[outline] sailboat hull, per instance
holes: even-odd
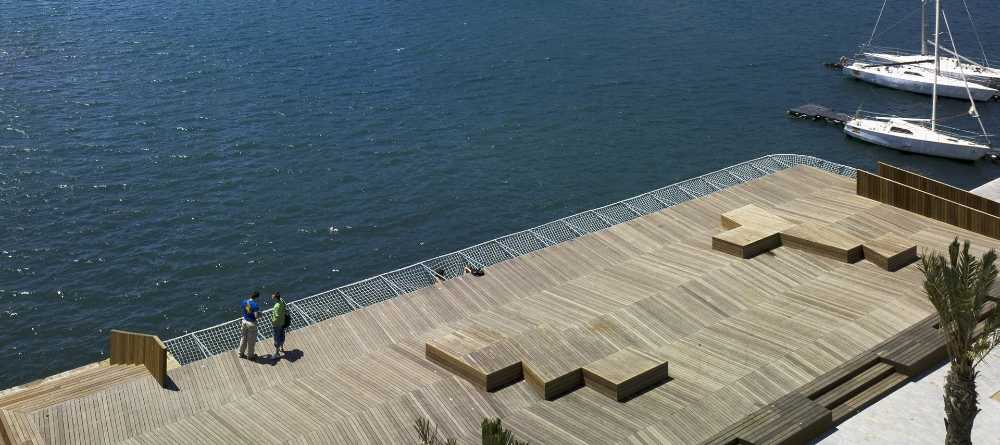
[[[962,80],[962,74],[970,82],[996,89],[1000,87],[1000,69],[963,63],[954,58],[941,58],[941,74],[953,79]],[[866,52],[864,57],[877,61],[889,63],[905,63],[929,72],[933,71],[933,62],[929,61],[921,63],[914,63],[926,59],[930,56],[916,54],[910,55],[901,55],[873,52]]]
[[[916,76],[903,76],[889,72],[884,73],[879,69],[862,69],[851,65],[844,68],[845,74],[857,79],[890,88],[928,95],[933,95],[933,81],[929,79],[921,79]],[[937,92],[938,96],[948,97],[967,100],[968,96],[964,85],[952,85],[939,83]],[[986,101],[991,99],[997,94],[997,90],[969,83],[969,91],[975,101]]]
[[[910,137],[894,135],[891,131],[886,131],[881,128],[872,128],[871,121],[854,119],[845,124],[844,131],[848,136],[870,143],[903,151],[932,156],[971,161],[980,159],[987,154],[988,146],[971,146],[967,144],[949,142],[945,140],[923,140]]]

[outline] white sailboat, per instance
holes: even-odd
[[[982,56],[982,62],[972,60],[946,48],[940,48],[950,56],[941,56],[939,68],[941,75],[954,79],[962,79],[963,73],[970,82],[993,88],[1000,88],[1000,69],[989,66],[989,61],[983,49]],[[897,65],[908,65],[928,72],[933,70],[933,61],[928,54],[927,27],[926,5],[928,0],[921,0],[922,13],[921,30],[921,49],[919,53],[905,51],[887,48],[877,48],[866,45],[862,53],[863,57],[867,59]],[[970,20],[970,24],[975,32],[975,26],[970,12],[966,10]],[[982,50],[982,44],[980,39],[980,47]]]
[[[871,143],[909,152],[965,160],[976,160],[985,156],[991,149],[986,132],[980,119],[970,90],[967,95],[971,103],[970,114],[978,120],[983,137],[987,137],[985,144],[968,135],[975,133],[961,133],[953,129],[948,129],[937,124],[937,112],[938,84],[941,79],[939,46],[940,24],[943,13],[940,7],[940,0],[935,0],[934,68],[932,79],[932,113],[930,119],[915,119],[892,116],[874,116],[858,114],[852,119],[845,123],[844,130],[847,135]],[[952,36],[944,15],[950,38]]]
[[[965,99],[970,92],[973,100],[985,101],[1000,97],[1000,91],[990,85],[995,81],[1000,84],[1000,70],[976,64],[962,63],[957,51],[953,52],[957,58],[938,57],[933,59],[926,55],[926,39],[922,37],[922,49],[920,55],[909,55],[878,50],[862,52],[861,58],[844,64],[842,72],[854,78],[890,88],[930,95],[936,89],[938,96]],[[926,35],[926,14],[921,28]],[[978,83],[975,79],[982,79],[985,83]],[[864,47],[870,47],[871,40]],[[935,54],[939,53],[935,44]]]
[[[887,87],[927,95],[931,95],[936,87],[938,96],[960,99],[967,99],[966,82],[960,80],[942,76],[938,78],[936,86],[933,78],[933,73],[912,65],[875,63],[868,63],[861,61],[855,61],[843,68],[844,72],[854,78]],[[1000,93],[997,89],[974,83],[969,81],[968,89],[974,100],[981,101],[991,100]],[[927,62],[933,66],[932,61]]]
[[[1000,87],[1000,69],[982,65],[973,61],[961,62],[957,57],[941,57],[940,66],[940,71],[942,75],[948,78],[959,80],[963,71],[971,83],[995,89]],[[888,50],[873,50],[862,53],[866,58],[875,61],[897,66],[917,68],[925,72],[933,71],[933,62],[929,56],[918,54],[909,54]],[[949,53],[945,47],[941,49]]]

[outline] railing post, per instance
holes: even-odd
[[[507,246],[501,241],[498,239],[493,241],[500,246],[502,250],[513,258],[515,258],[522,255],[522,254],[514,249]]]
[[[599,210],[595,210],[591,212],[589,212],[596,216],[610,227],[616,225],[617,223],[612,222],[602,215]]]
[[[642,216],[643,214],[638,211],[625,201],[621,201],[621,202],[626,208],[632,212],[637,216]]]
[[[466,254],[459,251],[459,255],[467,262],[471,263],[474,266],[480,269],[484,269],[486,267],[485,266],[467,255]]]
[[[316,321],[297,305],[296,302],[291,302],[287,305],[293,309],[305,320],[307,325],[318,323]]]
[[[393,290],[397,297],[403,294],[400,289],[393,283],[387,278],[383,275],[379,275],[380,278]]]
[[[208,349],[194,333],[190,333],[187,335],[191,335],[191,336],[195,341],[197,345],[201,350],[206,358],[210,357],[211,355],[210,351]]]
[[[529,229],[529,232],[542,242],[546,247],[551,245],[555,245],[556,243],[550,240],[546,237],[538,233],[533,229]]]
[[[585,232],[580,230],[570,223],[566,219],[565,219],[558,220],[562,222],[572,231],[579,237],[585,235],[583,234],[588,233],[590,232]]]
[[[354,300],[344,292],[340,289],[338,287],[337,291],[345,298],[349,305],[353,306],[354,309],[358,309],[362,307],[361,305],[360,305]]]

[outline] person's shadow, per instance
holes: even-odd
[[[277,365],[282,360],[288,361],[289,363],[293,363],[304,357],[304,352],[298,349],[295,349],[286,351],[280,356],[269,355],[264,357],[259,356],[256,362],[273,366]]]

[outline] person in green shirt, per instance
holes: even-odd
[[[284,351],[283,347],[285,339],[285,333],[287,329],[289,320],[286,310],[286,304],[279,292],[275,292],[272,296],[274,303],[271,319],[273,328],[273,333],[275,352],[275,357],[279,357]]]

